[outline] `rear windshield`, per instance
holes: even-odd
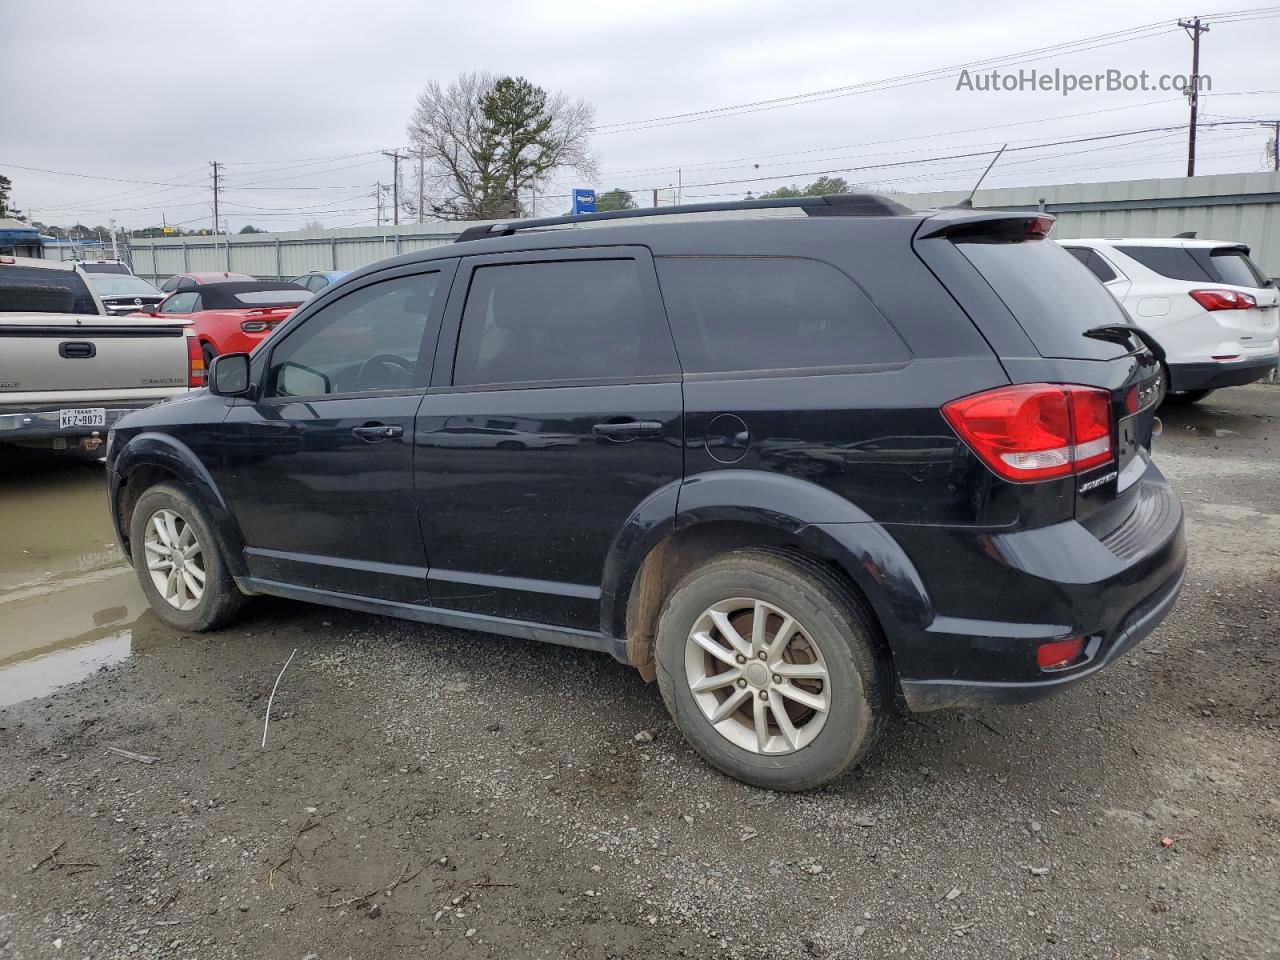
[[[97,315],[98,309],[84,280],[75,272],[68,270],[34,268],[13,266],[0,266],[0,312],[38,312]]]
[[[81,268],[89,273],[110,274],[129,274],[128,270],[123,264],[115,263],[81,263]]]
[[[306,300],[312,295],[310,291],[302,290],[265,290],[263,291],[248,291],[234,294],[234,298],[247,307],[262,307],[299,304]]]
[[[1252,261],[1245,251],[1239,249],[1221,248],[1210,252],[1210,264],[1218,275],[1216,279],[1220,282],[1233,285],[1260,288],[1268,285],[1268,279]]]
[[[1073,256],[1056,243],[1047,240],[999,241],[982,236],[955,242],[958,249],[973,264],[1012,313],[1043,357],[1110,360],[1128,353],[1122,345],[1083,336],[1086,330],[1100,325],[1129,323],[1128,317],[1105,287]]]

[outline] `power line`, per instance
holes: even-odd
[[[1044,47],[886,78],[822,90],[701,110],[602,125],[592,129],[595,134],[607,135],[689,123],[704,119],[734,116],[798,105],[822,102],[833,99],[932,81],[960,71],[999,66],[1012,66],[1039,61],[1055,56],[1084,52],[1174,32],[1178,27],[1168,21],[1158,21],[1152,23]],[[1270,19],[1270,11],[1280,11],[1279,6],[1240,10],[1231,22],[1242,22],[1252,19]]]

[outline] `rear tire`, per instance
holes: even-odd
[[[206,373],[210,369],[213,359],[219,355],[217,349],[207,342],[202,344],[202,352]]]
[[[889,699],[887,665],[879,654],[881,634],[866,604],[828,570],[808,557],[770,548],[733,550],[689,573],[668,598],[658,624],[655,655],[660,692],[673,719],[690,744],[715,768],[748,784],[781,792],[813,789],[842,775],[866,756],[881,731]],[[757,619],[765,625],[757,635]]]
[[[230,623],[239,613],[245,600],[231,576],[205,513],[181,487],[169,482],[149,487],[136,502],[130,524],[130,543],[133,565],[152,609],[165,622],[183,631],[202,632],[216,629]]]

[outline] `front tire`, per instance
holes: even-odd
[[[137,500],[130,522],[130,544],[133,564],[152,609],[165,622],[181,630],[195,632],[214,630],[231,622],[240,611],[245,599],[232,579],[205,513],[184,490],[175,484],[165,483],[148,488]]]
[[[888,701],[888,670],[878,653],[880,632],[864,602],[822,565],[806,557],[770,549],[746,549],[728,553],[689,573],[668,599],[658,624],[656,655],[658,683],[666,706],[685,738],[709,763],[735,779],[766,789],[792,791],[812,789],[842,775],[866,756],[880,733]]]

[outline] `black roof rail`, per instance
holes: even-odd
[[[601,221],[723,211],[748,211],[761,209],[800,208],[809,216],[898,216],[914,213],[911,209],[893,200],[876,194],[859,193],[821,196],[733,201],[613,211],[477,225],[465,229],[454,242],[509,236],[520,230]]]

